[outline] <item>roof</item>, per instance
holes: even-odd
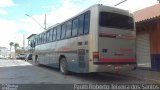
[[[134,11],[134,16],[135,22],[139,22],[153,19],[158,18],[160,17],[160,3],[155,5],[139,10],[135,12]]]
[[[37,34],[32,34],[28,37],[26,38],[28,39],[36,35]]]

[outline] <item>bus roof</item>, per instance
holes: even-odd
[[[80,15],[87,11],[88,11],[95,7],[105,7],[115,9],[124,10],[122,11],[127,11],[129,10],[125,10],[118,8],[110,6],[108,6],[101,4],[97,4],[93,5],[79,13],[72,17],[63,21],[64,22],[58,23],[47,28],[48,29],[38,34],[37,35],[41,34],[45,32],[46,32],[52,28],[64,23],[65,22],[66,22],[72,19],[73,18],[75,18]]]

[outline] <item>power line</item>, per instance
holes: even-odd
[[[128,0],[124,0],[114,5],[115,6],[117,6],[127,1]],[[95,2],[95,4],[99,4],[102,0],[97,0],[99,1]],[[111,1],[109,2],[108,3],[108,4],[113,3],[116,1]],[[119,0],[119,1],[120,1],[121,0]]]
[[[97,0],[99,1],[95,2],[95,4],[99,4],[101,0]]]
[[[128,0],[124,0],[120,2],[119,3],[114,5],[115,6],[117,6],[127,1]]]
[[[36,19],[31,16],[27,14],[24,14],[29,17],[36,22],[39,26],[45,30],[46,30],[46,27],[43,27]]]

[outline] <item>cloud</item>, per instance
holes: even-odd
[[[0,14],[2,15],[6,15],[7,13],[8,12],[2,9],[0,9]]]
[[[44,26],[44,17],[45,13],[46,13],[47,19],[47,27],[54,25],[57,23],[60,23],[76,15],[85,9],[94,4],[99,3],[112,6],[118,2],[119,0],[99,0],[101,1],[95,0],[84,0],[86,1],[80,0],[61,0],[61,4],[57,6],[58,5],[48,6],[42,6],[42,8],[48,8],[50,12],[44,12],[42,14],[30,15],[32,18],[27,16],[18,20],[13,20],[1,19],[0,17],[0,46],[5,46],[9,47],[9,43],[10,41],[17,42],[22,46],[23,44],[23,34],[25,33],[26,38],[31,34],[37,34],[43,32],[44,30],[41,26]],[[126,9],[135,10],[141,5],[144,7],[142,4],[143,3],[136,3],[141,1],[137,0],[136,1],[138,2],[134,3],[132,2],[136,0],[127,0],[129,1],[125,3],[118,6],[116,6],[122,8]],[[15,4],[10,0],[0,0],[0,7],[5,7],[12,6]],[[141,0],[145,2],[144,5],[153,5],[154,2],[150,3],[151,0]],[[13,3],[1,5],[1,1],[10,1]],[[40,27],[33,19],[34,18],[38,23],[39,21]],[[3,10],[3,14],[5,14]],[[26,43],[27,45],[27,41],[26,39]],[[157,0],[153,0],[155,1]],[[27,14],[29,14],[28,12]],[[147,3],[149,4],[146,4]],[[132,6],[133,5],[135,6]]]
[[[0,26],[1,24],[0,29],[0,46],[8,46],[10,41],[14,41],[19,39],[18,38],[14,38],[15,36],[15,31],[20,29],[20,28],[17,22],[15,21],[8,20],[4,19],[0,19]]]
[[[54,25],[52,24],[60,23],[74,16],[83,10],[84,9],[79,6],[73,3],[68,0],[64,0],[62,6],[59,8],[55,10],[54,10],[51,12],[47,14],[48,18],[47,20],[49,21],[47,21],[49,25]]]
[[[81,7],[73,3],[68,0],[63,0],[62,3],[63,4],[59,7],[55,6],[50,7],[52,10],[50,12],[46,13],[47,27],[51,26],[57,23],[60,23],[74,16],[83,10],[83,8],[79,8]],[[24,27],[25,27],[25,31],[26,30],[31,33],[31,32],[34,33],[39,33],[43,31],[44,31],[43,28],[40,27],[43,26],[44,28],[44,17],[45,13],[44,13],[40,15],[29,15],[33,17],[24,18],[20,20]],[[38,25],[35,21],[36,19],[37,23],[38,21],[40,25]],[[35,20],[32,19],[34,18]]]
[[[15,5],[13,1],[11,0],[0,0],[0,15],[7,15],[7,11],[2,8],[13,6]]]
[[[150,6],[151,6],[157,3],[157,0],[127,0],[127,1],[115,7],[120,8],[127,10],[129,10],[133,12],[144,8]],[[123,0],[118,0],[112,1],[114,0],[109,0],[111,4],[109,4],[109,1],[107,4],[106,0],[101,0],[101,3],[105,4],[103,5],[108,5],[113,6],[118,3],[122,1]]]
[[[21,30],[23,29],[19,30],[15,33],[21,34],[25,34],[29,33],[25,30]]]
[[[47,21],[47,27],[49,27],[58,23],[60,23],[74,16],[83,10],[85,10],[78,5],[72,2],[69,1],[71,0],[64,0],[60,3],[62,3],[61,6],[49,6],[51,9],[51,11],[46,13]],[[22,47],[22,33],[27,32],[26,35],[25,33],[26,38],[31,34],[37,34],[43,32],[44,30],[41,26],[45,27],[44,26],[44,17],[45,13],[44,13],[40,15],[32,15],[28,14],[32,17],[28,17],[19,19],[19,23],[16,24],[19,25],[19,26],[16,31],[16,36],[13,37],[15,38],[19,38],[15,41],[19,41],[19,42]],[[37,24],[39,23],[40,25]],[[35,20],[33,20],[34,18]],[[36,20],[36,22],[34,21]]]
[[[15,5],[13,1],[11,0],[0,0],[0,7],[5,7],[14,6]]]

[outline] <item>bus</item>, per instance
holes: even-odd
[[[113,7],[107,6],[100,4],[96,4],[87,9],[75,16],[63,22],[50,27],[46,30],[37,35],[35,39],[35,50],[33,55],[35,63],[57,68],[58,68],[62,74],[68,74],[68,72],[82,73],[101,72],[127,71],[134,70],[136,66],[135,41],[136,36],[135,27],[133,16],[133,14],[128,11]]]

